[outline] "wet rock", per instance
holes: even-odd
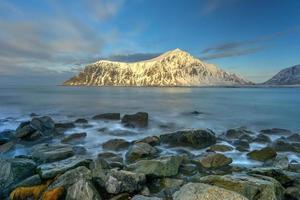
[[[178,191],[173,195],[173,199],[176,200],[218,200],[222,199],[239,200],[247,200],[247,198],[235,192],[218,187],[205,184],[201,183],[189,183],[185,185]]]
[[[170,178],[164,178],[160,180],[160,183],[163,188],[174,188],[182,186],[184,183],[184,181],[180,179]]]
[[[289,160],[287,156],[285,155],[283,155],[277,154],[276,158],[271,160],[266,160],[268,161],[264,162],[263,166],[266,167],[273,167],[281,169],[287,169],[289,165]]]
[[[14,140],[15,138],[15,131],[11,130],[5,130],[1,132],[0,131],[0,136],[1,140],[8,140],[6,139],[10,140]]]
[[[289,136],[288,135],[287,139],[292,142],[300,142],[300,134],[293,134]]]
[[[16,142],[7,142],[7,143],[0,145],[0,153],[5,153],[13,149],[14,149],[15,143]]]
[[[62,175],[58,176],[54,181],[48,188],[49,189],[51,189],[63,186],[63,187],[67,188],[71,186],[77,182],[83,179],[86,180],[92,180],[92,176],[91,172],[87,167],[83,166],[78,166],[78,167],[71,169],[68,170],[64,172],[62,172]]]
[[[87,124],[88,122],[88,120],[83,118],[78,118],[80,119],[76,119],[74,122],[74,123],[81,124]]]
[[[240,135],[239,140],[244,140],[249,142],[250,144],[254,139],[252,136],[245,134],[241,136]]]
[[[247,156],[252,159],[255,160],[262,161],[262,162],[266,161],[270,159],[274,159],[277,155],[277,154],[274,148],[270,147],[266,147],[264,148],[263,148],[259,150],[254,150],[248,153]]]
[[[120,113],[103,113],[105,114],[101,114],[93,116],[92,119],[97,120],[120,120]]]
[[[101,200],[101,198],[99,194],[91,182],[84,179],[81,179],[75,183],[67,189],[66,200]]]
[[[269,200],[282,199],[283,195],[284,189],[279,182],[272,178],[264,176],[257,175],[253,176],[242,174],[236,174],[232,175],[225,175],[221,176],[215,175],[211,175],[200,178],[200,182],[220,187],[229,190],[236,192],[244,196],[250,200]]]
[[[290,135],[292,134],[290,130],[278,128],[274,128],[270,129],[266,129],[259,131],[264,134],[283,135]]]
[[[250,145],[249,147],[249,142],[245,140],[235,140],[233,144],[236,148],[236,150],[243,152],[248,151],[249,151]]]
[[[36,117],[39,116],[39,115],[35,113],[32,113],[28,116],[32,117]]]
[[[161,143],[164,143],[173,146],[180,146],[197,148],[198,149],[205,148],[216,143],[216,137],[214,133],[210,130],[198,129],[192,129],[188,130],[184,130],[166,134],[160,136]]]
[[[139,112],[131,115],[127,114],[123,116],[121,121],[122,123],[123,124],[128,127],[136,127],[143,128],[148,126],[148,113],[144,112]]]
[[[253,141],[253,142],[260,143],[271,143],[272,142],[269,136],[268,136],[264,134],[261,134],[257,135],[257,136]]]
[[[55,124],[53,120],[49,117],[48,116],[45,116],[41,117],[36,117],[32,119],[30,123],[31,127],[32,127],[37,130],[41,132],[45,135],[50,135],[56,133],[55,128]]]
[[[14,189],[18,187],[28,187],[38,185],[42,183],[42,181],[39,175],[36,174],[36,175],[31,176],[23,180],[12,187],[12,189]]]
[[[43,143],[45,144],[40,144],[33,147],[32,150],[32,158],[38,162],[43,163],[51,162],[64,159],[70,157],[74,155],[74,151],[71,145],[63,144],[51,144]]]
[[[112,139],[102,144],[103,149],[107,150],[111,150],[116,151],[127,149],[130,145],[130,142],[127,141],[123,139]]]
[[[200,157],[193,160],[194,163],[199,165],[201,168],[210,169],[218,169],[226,167],[230,164],[232,163],[232,159],[225,156],[225,155],[218,153],[209,153],[205,155]]]
[[[9,138],[1,137],[1,135],[0,135],[0,145],[2,145],[10,141],[10,140]],[[1,134],[1,133],[0,133]]]
[[[295,181],[296,180],[300,180],[300,174],[279,169],[280,168],[268,167],[261,167],[260,168],[256,168],[250,169],[250,170],[249,174],[253,175],[256,174],[270,177],[275,179],[285,187],[287,187],[292,186]]]
[[[67,159],[55,162],[44,164],[38,166],[37,169],[40,175],[43,179],[49,179],[54,177],[58,174],[61,174],[71,169],[73,169],[79,166],[89,166],[92,161],[92,160],[87,158],[83,156],[74,156]]]
[[[286,187],[285,193],[284,195],[285,199],[290,200],[300,200],[300,191],[299,187],[288,187],[287,189]]]
[[[291,162],[289,165],[288,170],[293,172],[300,173],[300,163],[296,162]]]
[[[209,147],[210,152],[211,151],[224,152],[225,152],[233,150],[234,148],[228,145],[220,144],[216,144]]]
[[[149,136],[147,137],[146,137],[140,140],[135,141],[135,143],[137,143],[141,142],[146,143],[152,146],[155,146],[160,144],[160,138],[157,136]]]
[[[85,155],[87,152],[86,148],[83,146],[81,146],[77,145],[79,146],[73,146],[73,150],[75,155]]]
[[[202,112],[197,111],[193,111],[191,112],[190,113],[190,114],[195,115],[205,114]]]
[[[195,164],[181,164],[179,170],[180,173],[184,175],[190,176],[196,174],[198,170],[197,165]]]
[[[75,142],[79,140],[81,140],[87,136],[87,133],[83,132],[81,133],[74,133],[66,136],[60,141],[63,143]]]
[[[109,174],[108,179],[105,185],[106,190],[108,193],[117,194],[122,192],[126,192],[130,193],[140,191],[143,187],[146,182],[146,178],[144,174],[121,170],[111,170]]]
[[[37,130],[30,125],[30,121],[26,121],[28,122],[24,122],[20,123],[20,124],[16,130],[15,137],[18,138],[23,138],[35,132]]]
[[[65,122],[63,123],[56,123],[55,126],[56,130],[58,130],[60,132],[64,132],[69,129],[75,128],[75,124],[71,122]]]
[[[276,151],[283,152],[288,152],[288,151],[292,152],[296,152],[296,148],[293,146],[294,145],[286,141],[286,139],[282,138],[280,138],[276,140],[272,143],[271,147],[272,146]]]
[[[155,158],[158,154],[158,150],[150,145],[146,143],[145,143],[140,142],[135,144],[130,147],[126,154],[126,158],[128,162],[134,162],[141,159],[150,159]]]
[[[105,152],[98,154],[97,161],[104,163],[104,162],[107,163],[106,167],[104,168],[115,168],[122,169],[124,165],[123,163],[123,159],[122,155],[120,155],[110,152]]]
[[[19,183],[23,180],[31,176],[35,173],[36,165],[36,163],[32,160],[23,158],[5,159],[0,158],[0,199],[3,199],[1,198],[8,195],[8,194],[11,190],[13,186]]]
[[[156,159],[148,160],[141,160],[133,164],[127,166],[127,168],[131,171],[137,172],[138,173],[142,173],[148,176],[157,177],[164,177],[173,176],[177,174],[179,169],[179,167],[182,161],[182,158],[178,156],[170,156],[166,157],[161,157]]]
[[[149,197],[141,195],[136,195],[130,200],[164,200],[162,198],[154,197]]]
[[[237,139],[242,136],[245,135],[252,134],[254,133],[250,131],[243,127],[238,128],[226,130],[228,131],[225,133],[225,137],[231,139]]]

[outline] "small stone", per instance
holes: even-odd
[[[78,118],[80,119],[76,119],[74,122],[74,123],[83,124],[87,124],[88,122],[89,121],[83,118]]]
[[[262,143],[268,143],[272,142],[270,138],[271,137],[266,136],[268,135],[263,134],[259,134],[253,141],[253,142]]]
[[[120,120],[120,113],[103,113],[105,114],[101,114],[93,116],[92,119],[97,120]]]
[[[210,146],[209,149],[210,150],[212,151],[225,152],[233,150],[234,148],[230,146],[221,144],[217,144]]]
[[[140,112],[130,115],[128,114],[124,115],[121,121],[125,126],[132,127],[136,127],[143,128],[148,126],[148,113],[144,112]]]
[[[146,143],[152,146],[155,146],[160,144],[160,138],[156,136],[149,136],[147,137],[146,137],[140,140],[138,140],[134,143],[138,143],[141,142]]]
[[[65,143],[77,141],[82,139],[86,137],[87,135],[87,133],[83,132],[81,133],[73,133],[64,137],[61,141],[63,143]]]
[[[225,156],[225,155],[218,153],[208,153],[208,154],[204,156],[194,160],[195,163],[200,164],[200,165],[202,168],[211,169],[217,169],[225,167],[232,163],[232,159]]]
[[[112,139],[102,144],[103,149],[109,150],[120,151],[118,150],[123,150],[129,147],[130,143],[127,141],[123,139]]]

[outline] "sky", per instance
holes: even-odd
[[[75,74],[87,64],[103,58],[125,61],[136,61],[151,58],[169,50],[179,48],[204,61],[215,64],[219,67],[230,72],[234,72],[251,81],[259,83],[265,81],[284,68],[300,64],[300,1],[296,0],[163,0],[157,1],[149,0],[18,0],[0,0],[0,82],[11,82],[22,79],[27,81],[42,80],[57,84],[61,81]]]

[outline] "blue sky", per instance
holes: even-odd
[[[266,80],[283,68],[300,64],[300,1],[296,0],[162,0],[158,1],[148,0],[28,0],[1,0],[0,5],[0,76],[67,76],[71,73],[75,73],[87,63],[91,62],[104,57],[116,57],[126,60],[135,60],[144,59],[175,48],[180,48],[207,62],[213,63],[228,71],[235,72],[254,82],[261,82]]]

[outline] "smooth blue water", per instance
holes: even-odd
[[[277,127],[280,128],[286,128],[296,132],[300,132],[300,88],[149,88],[119,87],[73,87],[51,86],[36,86],[12,87],[0,88],[0,120],[9,117],[15,118],[20,120],[27,117],[31,112],[50,115],[58,120],[75,117],[90,117],[96,114],[107,112],[134,113],[138,111],[148,111],[153,122],[171,123],[175,123],[179,126],[189,128],[196,127],[209,128],[220,132],[232,127],[246,126],[254,130]],[[205,113],[197,116],[184,114],[195,110]],[[0,129],[9,128],[2,125]]]

